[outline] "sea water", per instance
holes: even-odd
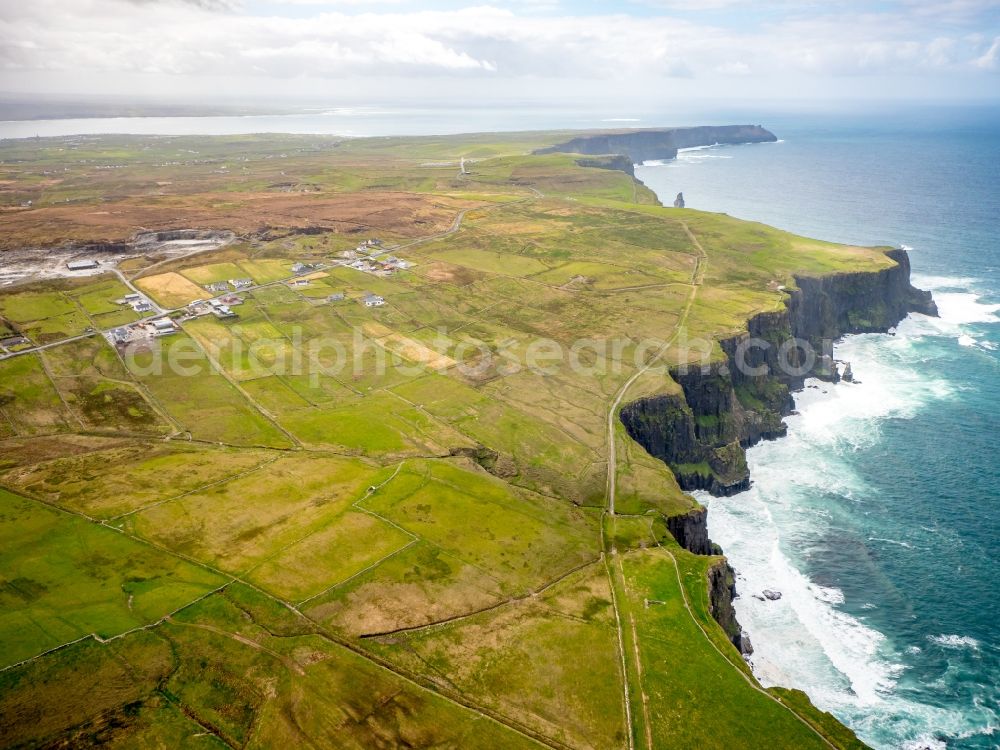
[[[850,335],[836,347],[836,357],[850,361],[858,384],[811,381],[796,397],[797,415],[788,418],[789,436],[748,450],[753,488],[730,498],[698,497],[709,506],[709,530],[737,570],[737,616],[754,643],[753,670],[764,683],[801,688],[876,748],[992,748],[1000,745],[1000,668],[998,539],[1000,534],[1000,118],[995,110],[969,109],[834,119],[781,118],[766,122],[782,139],[777,143],[683,151],[677,160],[639,168],[636,174],[666,202],[683,190],[689,207],[729,213],[824,239],[863,244],[903,244],[909,246],[915,284],[933,291],[942,317],[909,316],[892,335]],[[756,598],[764,588],[782,592],[778,601]]]

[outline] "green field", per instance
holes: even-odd
[[[741,333],[754,313],[781,310],[797,275],[880,270],[892,264],[882,250],[832,245],[721,215],[665,208],[625,171],[580,166],[573,154],[530,155],[566,133],[339,139],[314,136],[96,137],[75,145],[46,139],[0,142],[0,173],[10,196],[35,207],[9,216],[24,246],[125,239],[140,228],[229,228],[238,238],[224,248],[172,260],[157,254],[125,261],[118,270],[167,308],[210,296],[202,285],[247,276],[260,287],[241,293],[235,319],[172,312],[182,331],[116,350],[101,333],[139,317],[116,302],[129,287],[110,275],[16,286],[0,290],[0,329],[52,345],[0,359],[0,740],[3,747],[373,748],[862,748],[850,732],[795,691],[762,690],[709,611],[709,572],[721,559],[682,551],[668,531],[667,520],[698,508],[667,466],[629,438],[613,407],[643,397],[683,395],[665,366],[723,358],[719,339]],[[342,251],[372,236],[414,268],[384,278],[341,266]],[[295,261],[323,264],[323,274],[301,288],[285,284]],[[780,395],[743,383],[733,395],[749,408]],[[365,292],[384,295],[387,305],[369,308],[359,302]],[[97,207],[111,217],[98,235],[90,217]],[[699,429],[719,428],[720,417],[699,414]],[[452,166],[460,155],[471,161],[466,176]],[[609,464],[615,493],[615,514],[609,513]],[[149,175],[155,168],[160,190],[149,196]],[[39,188],[46,169],[64,177]],[[85,163],[119,165],[96,175]]]
[[[36,502],[0,489],[0,564],[4,573],[0,594],[4,604],[0,618],[0,631],[4,645],[3,667],[91,634],[107,639],[157,620],[221,584],[225,579],[180,560],[172,555],[138,543],[110,529],[102,529],[82,519],[46,507]]]

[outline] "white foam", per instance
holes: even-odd
[[[912,548],[912,545],[909,543],[904,541],[900,541],[892,539],[879,537],[868,537],[868,541],[876,541],[894,545],[906,548]]]
[[[975,346],[976,340],[972,337],[967,334],[963,334],[958,337],[958,341],[959,345],[964,346]]]
[[[699,146],[680,148],[677,149],[678,154],[702,151],[715,148],[721,144],[715,143],[716,144],[701,145]]]
[[[913,274],[911,276],[912,283],[917,287],[923,289],[937,290],[942,289],[955,289],[964,291],[968,291],[976,284],[981,283],[980,279],[968,277],[956,277]],[[902,249],[913,250],[905,245],[901,245]]]
[[[962,334],[956,319],[982,318],[983,306],[974,293],[967,293],[978,307],[971,312],[945,301],[944,320],[912,315],[899,326],[897,336],[870,334],[848,337],[837,346],[836,358],[849,360],[859,384],[813,382],[795,397],[798,414],[788,417],[789,435],[778,441],[761,443],[747,452],[754,484],[749,491],[729,498],[713,498],[697,493],[709,509],[709,533],[721,545],[740,576],[737,616],[754,641],[753,670],[764,684],[804,688],[816,705],[848,722],[867,743],[880,747],[940,748],[932,731],[952,735],[969,729],[969,717],[960,712],[914,701],[895,689],[907,659],[922,652],[919,646],[908,646],[906,658],[875,627],[843,610],[844,591],[815,583],[798,566],[796,555],[808,555],[812,542],[823,539],[832,517],[816,499],[830,497],[822,503],[864,503],[870,490],[852,468],[851,453],[882,441],[880,428],[886,419],[910,419],[932,403],[957,396],[957,384],[930,376],[922,363],[932,355],[920,342],[927,337],[956,338]],[[910,549],[913,545],[903,539],[872,536],[870,541]],[[781,591],[782,599],[762,601],[750,595],[765,588]],[[940,636],[948,648],[970,648],[962,636]]]
[[[892,689],[900,666],[881,659],[877,655],[885,636],[835,607],[845,601],[841,590],[817,585],[797,569],[783,551],[779,526],[769,520],[771,501],[752,489],[734,499],[699,498],[708,505],[712,538],[720,543],[745,579],[740,588],[742,592],[758,592],[766,588],[781,591],[781,599],[761,601],[751,596],[740,596],[737,602],[737,612],[741,623],[755,638],[754,668],[759,678],[767,685],[813,686],[818,693],[812,697],[828,709],[842,704],[846,696],[859,705],[869,705],[878,701],[880,695]]]
[[[934,296],[942,321],[956,325],[963,325],[979,323],[1000,323],[1000,318],[997,314],[1000,310],[1000,304],[995,303],[991,304],[981,302],[981,296],[971,292],[940,292]]]
[[[928,735],[924,735],[917,739],[903,743],[900,750],[947,750],[947,743]]]
[[[929,636],[928,640],[947,648],[958,649],[966,648],[974,650],[978,650],[980,645],[978,640],[969,636],[963,636],[952,634],[948,635]]]

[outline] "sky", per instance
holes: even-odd
[[[485,0],[117,0],[0,0],[0,92],[22,94],[114,95],[167,100],[265,102],[413,102],[458,105],[475,101],[557,103],[593,100],[765,98],[771,100],[1000,100],[1000,0],[885,0],[878,2],[815,0],[520,0],[502,3]]]

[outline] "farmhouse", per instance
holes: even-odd
[[[328,296],[328,301],[331,302],[341,301],[345,299],[345,294],[341,292],[337,292]]]
[[[249,287],[253,285],[253,280],[249,278],[242,278],[238,279],[229,279],[229,283],[233,288],[238,290],[243,289]]]
[[[221,281],[219,282],[215,282],[205,285],[205,288],[207,291],[219,293],[228,291],[230,287],[225,281]]]
[[[314,265],[300,262],[297,262],[292,265],[291,269],[293,273],[297,275],[307,273],[312,271],[315,267]]]
[[[31,343],[30,340],[23,336],[12,336],[0,340],[0,346],[7,348],[26,345]]]
[[[362,297],[362,303],[367,307],[383,306],[385,303],[385,299],[381,296],[369,293]]]
[[[144,300],[133,302],[132,307],[135,312],[142,313],[152,311],[153,307],[149,302]]]
[[[98,268],[99,265],[97,261],[90,259],[86,259],[84,260],[75,260],[67,261],[66,266],[69,271],[80,271]]]

